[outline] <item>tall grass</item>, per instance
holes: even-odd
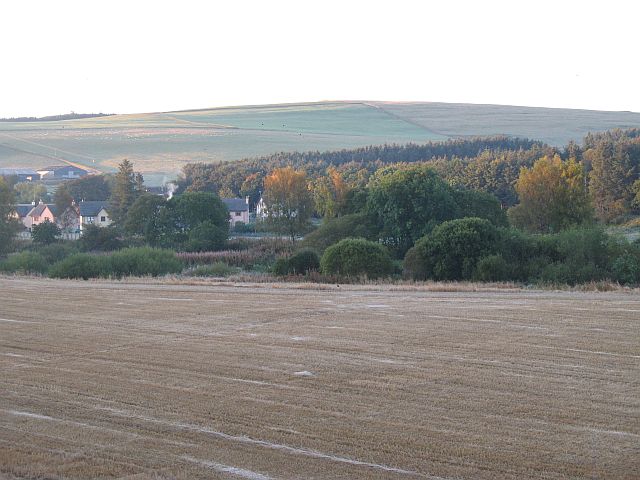
[[[278,258],[290,255],[293,249],[293,245],[290,241],[279,239],[267,239],[245,240],[236,239],[229,243],[232,249],[212,252],[183,252],[176,254],[180,259],[188,265],[192,266],[197,265],[208,265],[221,262],[231,266],[240,267],[249,271],[259,265],[270,265]]]

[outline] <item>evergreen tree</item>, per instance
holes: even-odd
[[[116,225],[120,226],[124,223],[128,211],[140,194],[143,187],[144,189],[142,175],[134,171],[132,163],[125,159],[120,163],[118,171],[114,178],[114,183],[110,203],[109,212]]]
[[[0,177],[0,256],[12,251],[14,244],[14,238],[20,227],[19,221],[15,217],[15,200],[14,193],[10,185],[5,181],[3,177]]]
[[[624,143],[615,144],[612,140],[605,140],[586,152],[585,157],[591,163],[591,171],[589,177],[589,190],[593,199],[597,217],[604,222],[610,222],[616,220],[629,211],[634,197],[633,184],[637,177],[636,171],[638,159],[632,159],[633,149],[629,149]]]
[[[61,214],[67,210],[73,204],[74,200],[68,189],[64,185],[60,185],[56,190],[54,194],[53,199],[58,214]]]

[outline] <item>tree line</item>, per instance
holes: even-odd
[[[311,183],[316,203],[316,211],[322,215],[334,207],[327,201],[327,188],[336,181],[336,176],[351,189],[364,188],[377,171],[390,165],[400,167],[405,164],[424,163],[431,167],[452,186],[469,190],[481,191],[496,196],[503,207],[510,208],[519,202],[517,184],[522,171],[533,167],[534,163],[542,158],[559,158],[564,161],[573,159],[577,169],[582,171],[584,186],[592,200],[597,218],[606,223],[623,220],[626,215],[639,213],[640,205],[640,129],[626,129],[586,135],[582,146],[572,142],[562,149],[548,146],[541,142],[505,137],[471,138],[423,145],[388,145],[330,152],[304,152],[282,153],[234,162],[186,165],[178,183],[180,191],[210,191],[225,196],[249,196],[254,205],[264,188],[264,179],[276,169],[288,167],[305,172]]]

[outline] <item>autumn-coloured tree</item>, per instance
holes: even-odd
[[[294,243],[297,236],[305,231],[308,226],[313,207],[313,203],[307,181],[306,174],[302,171],[297,171],[290,167],[275,169],[264,179],[264,199],[268,215],[267,221],[275,230],[289,235]]]
[[[563,162],[559,155],[543,157],[536,161],[531,168],[523,168],[516,183],[516,191],[519,197],[520,203],[508,211],[510,221],[517,227],[533,232],[556,232],[574,226],[590,222],[593,218],[593,208],[584,184],[584,176],[582,166],[573,159]]]
[[[344,212],[348,195],[350,190],[341,173],[334,167],[327,168],[327,175],[316,180],[313,189],[313,193],[316,211],[326,219],[340,216]]]

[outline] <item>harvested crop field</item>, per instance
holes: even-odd
[[[324,286],[324,290],[287,284],[186,286],[141,283],[56,281],[24,278],[0,278],[0,478],[104,478],[155,479],[236,478],[255,479],[310,478],[512,478],[640,478],[640,298],[637,294],[522,291],[470,292],[436,292],[402,289]]]

